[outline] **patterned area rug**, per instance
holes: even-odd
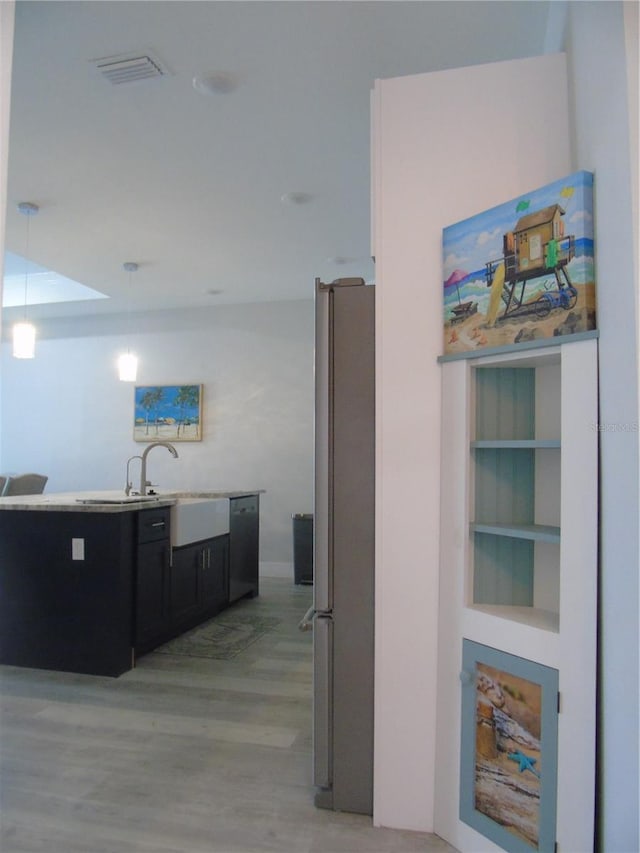
[[[277,626],[282,621],[277,618],[248,613],[223,613],[159,647],[154,651],[163,654],[223,660],[232,659],[262,636]]]

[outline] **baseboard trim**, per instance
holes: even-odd
[[[260,561],[259,566],[259,575],[263,577],[286,578],[292,580],[294,579],[294,569],[292,563],[280,562],[274,562]]]

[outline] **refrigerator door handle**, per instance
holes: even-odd
[[[316,279],[315,321],[316,325],[315,340],[315,426],[314,517],[313,555],[314,589],[314,606],[319,610],[329,610],[332,604],[332,580],[330,574],[332,559],[332,537],[331,524],[332,502],[333,433],[332,426],[333,362],[332,353],[333,347],[332,334],[333,292]]]
[[[313,780],[315,786],[326,789],[330,788],[332,783],[333,715],[333,691],[332,686],[333,678],[332,665],[333,643],[333,623],[331,617],[323,614],[319,614],[315,617],[313,644],[314,666],[313,733]]]
[[[298,625],[298,630],[304,632],[312,630],[313,626],[313,619],[315,615],[316,611],[312,605],[307,611]]]

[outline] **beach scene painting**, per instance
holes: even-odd
[[[524,853],[532,850],[553,853],[555,841],[557,774],[557,717],[558,671],[545,666],[468,640],[463,640],[463,670],[471,676],[463,693],[463,721],[461,771],[461,819],[511,853]]]
[[[444,355],[473,355],[479,351],[596,330],[596,290],[594,265],[593,174],[580,171],[477,215],[443,229],[443,293]]]
[[[202,437],[202,385],[198,384],[184,385],[136,386],[134,392],[134,440],[141,442],[164,440],[173,442],[184,441],[200,441]]]

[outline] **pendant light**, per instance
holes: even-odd
[[[127,348],[127,352],[120,355],[118,361],[119,380],[124,381],[135,382],[137,377],[138,357]],[[129,291],[131,288],[131,273],[138,271],[138,264],[134,262],[125,262],[123,265],[124,270],[129,274]],[[129,337],[131,330],[129,327]]]
[[[36,330],[34,325],[27,321],[28,285],[29,241],[29,232],[30,218],[38,213],[39,209],[38,205],[30,202],[20,202],[17,207],[19,212],[26,216],[25,261],[24,304],[24,311],[23,320],[14,324],[13,329],[13,357],[24,359],[34,358]]]

